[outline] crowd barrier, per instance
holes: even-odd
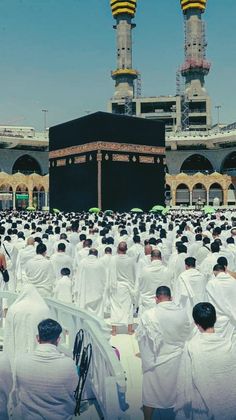
[[[85,311],[77,308],[72,304],[65,304],[50,298],[46,298],[45,300],[49,307],[51,312],[51,317],[56,320],[62,325],[63,331],[60,343],[60,350],[71,357],[76,333],[82,328],[84,331],[84,344],[92,343],[93,353],[86,384],[86,397],[94,396],[104,419],[107,420],[113,419],[128,420],[130,417],[121,410],[119,402],[119,395],[126,392],[126,382],[124,370],[109,342],[110,334],[110,328],[104,321],[97,318]],[[2,305],[2,299],[7,300],[8,307],[13,303],[17,296],[16,294],[8,292],[0,292],[0,302]],[[4,320],[1,329],[0,335],[3,335]]]

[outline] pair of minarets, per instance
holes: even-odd
[[[202,20],[202,15],[206,8],[207,0],[180,0],[181,7],[185,18],[185,62],[181,68],[181,73],[185,80],[185,95],[189,97],[206,96],[206,92],[204,86],[204,79],[210,69],[210,64],[206,61],[205,56],[206,44],[204,28],[204,23]],[[114,99],[124,99],[128,98],[132,99],[134,96],[134,82],[137,77],[138,73],[133,67],[132,62],[132,29],[136,26],[132,21],[135,16],[137,5],[137,0],[110,0],[110,3],[113,16],[116,21],[114,28],[117,32],[117,69],[112,72],[112,77],[115,81],[115,88]]]

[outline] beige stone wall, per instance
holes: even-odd
[[[172,205],[176,205],[176,190],[180,184],[185,184],[189,188],[190,194],[190,205],[191,203],[191,199],[194,186],[199,183],[205,187],[207,194],[207,199],[209,196],[209,192],[210,188],[214,183],[218,183],[222,187],[223,193],[223,205],[228,205],[228,190],[231,184],[233,184],[236,190],[236,176],[223,175],[219,173],[215,172],[215,173],[207,175],[201,173],[197,173],[193,175],[188,175],[184,173],[181,173],[177,175],[173,175],[167,174],[166,177],[166,184],[170,187],[172,199]]]
[[[33,206],[33,189],[40,191],[41,190],[45,192],[45,196],[47,197],[49,190],[49,175],[42,176],[34,173],[29,175],[25,175],[19,172],[12,175],[8,174],[4,172],[0,172],[0,191],[8,192],[12,188],[13,196],[13,208],[15,208],[15,194],[20,188],[22,192],[28,190],[29,196],[29,206]]]

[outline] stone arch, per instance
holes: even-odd
[[[27,154],[24,155],[19,157],[15,162],[12,168],[12,174],[19,172],[20,172],[26,175],[31,175],[29,174],[35,173],[40,175],[42,174],[42,170],[40,165],[38,161],[33,157]]]
[[[7,183],[4,183],[0,185],[0,210],[4,210],[3,211],[7,210],[11,210],[13,207],[13,189],[11,185]]]
[[[186,184],[182,183],[178,185],[177,184],[176,191],[176,205],[189,205],[190,203],[190,192],[189,188]]]
[[[207,158],[200,154],[193,154],[183,161],[180,171],[185,173],[187,174],[191,174],[199,172],[203,173],[208,174],[213,172],[213,167],[211,163]]]
[[[33,192],[32,201],[33,205],[36,209],[41,210],[45,205],[45,197],[46,199],[45,192],[45,187],[41,185],[36,185],[35,187],[34,185]]]
[[[216,183],[211,184],[209,188],[209,204],[212,205],[214,204],[214,199],[218,199],[221,206],[223,203],[223,191],[222,186],[218,183],[214,182]]]
[[[29,189],[26,184],[20,183],[22,184],[18,184],[16,188],[15,201],[15,206],[17,210],[22,210],[26,209],[29,205]]]
[[[204,184],[200,183],[198,183],[194,185],[192,191],[192,203],[195,204],[199,199],[200,198],[202,203],[206,203],[207,201],[207,190]]]
[[[234,151],[226,156],[222,163],[221,170],[221,171],[223,174],[234,175],[232,176],[236,175],[236,151]]]

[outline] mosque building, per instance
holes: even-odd
[[[177,87],[175,95],[145,97],[141,96],[141,74],[133,67],[132,54],[132,32],[135,27],[134,19],[138,4],[138,0],[110,0],[111,11],[114,19],[117,42],[116,51],[117,64],[111,78],[115,81],[114,95],[108,104],[108,112],[164,121],[166,126],[166,188],[165,195],[167,204],[188,206],[196,204],[200,198],[202,202],[211,205],[216,197],[220,205],[236,205],[236,123],[225,126],[221,126],[218,112],[218,124],[212,127],[211,110],[211,99],[205,87],[205,78],[208,74],[211,66],[206,57],[207,40],[203,17],[207,6],[207,0],[180,0],[180,4],[185,26],[184,63],[177,72]],[[12,208],[21,209],[31,206],[40,209],[48,206],[49,191],[48,168],[48,131],[38,133],[31,127],[0,126],[0,209]],[[182,78],[184,82],[184,89],[180,88]]]

